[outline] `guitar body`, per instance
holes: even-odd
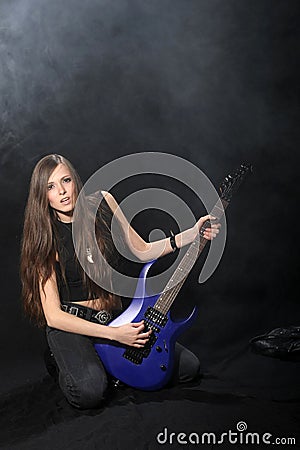
[[[189,327],[196,316],[197,309],[195,307],[190,316],[184,320],[176,322],[171,319],[169,311],[165,316],[153,308],[160,295],[150,296],[146,296],[146,280],[148,270],[155,261],[152,261],[144,265],[140,274],[136,289],[135,295],[128,308],[119,316],[111,322],[108,326],[119,326],[129,323],[144,320],[146,329],[152,329],[149,341],[144,348],[140,349],[133,347],[129,347],[116,342],[110,343],[98,343],[94,344],[96,350],[107,371],[114,377],[126,384],[139,389],[148,391],[160,389],[167,383],[172,374],[174,363],[174,356],[175,344],[178,337],[185,329]]]

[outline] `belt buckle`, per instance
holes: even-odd
[[[109,312],[105,310],[100,310],[102,311],[97,312],[97,314],[95,314],[94,318],[96,318],[100,324],[104,324],[105,325],[110,319],[111,321],[112,316]]]
[[[69,313],[76,316],[78,315],[79,308],[73,306],[71,307],[70,308]]]

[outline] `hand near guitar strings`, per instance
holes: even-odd
[[[194,226],[180,233],[175,236],[176,240],[176,247],[180,248],[190,244],[196,239],[197,235],[201,232],[201,234],[205,239],[210,240],[214,239],[217,235],[221,226],[217,218],[209,214],[202,217],[196,222]]]
[[[123,344],[131,346],[138,348],[142,348],[147,342],[152,331],[151,329],[147,332],[143,332],[144,328],[144,321],[139,321],[141,322],[128,323],[118,327],[110,327],[113,331],[114,335],[113,339]]]
[[[196,232],[199,233],[202,228],[203,233],[203,237],[208,240],[211,240],[216,237],[219,232],[219,229],[221,226],[220,222],[219,224],[217,218],[209,214],[200,218],[196,223],[195,228],[196,226]]]

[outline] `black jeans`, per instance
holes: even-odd
[[[108,376],[100,359],[93,346],[93,338],[86,336],[62,331],[54,328],[46,327],[46,333],[47,339],[50,349],[53,354],[59,370],[59,384],[61,389],[69,403],[78,408],[82,409],[86,409],[99,407],[104,397],[108,384]],[[171,383],[192,381],[198,374],[200,365],[198,358],[190,351],[176,342],[175,353],[175,365]]]

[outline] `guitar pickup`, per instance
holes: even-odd
[[[168,317],[156,309],[152,307],[148,307],[145,313],[145,318],[156,324],[157,324],[162,327],[164,327],[166,324],[168,320]]]
[[[160,332],[160,328],[154,324],[151,323],[148,319],[144,319],[144,328],[143,332],[148,332],[146,331],[152,330],[154,332],[158,333]]]

